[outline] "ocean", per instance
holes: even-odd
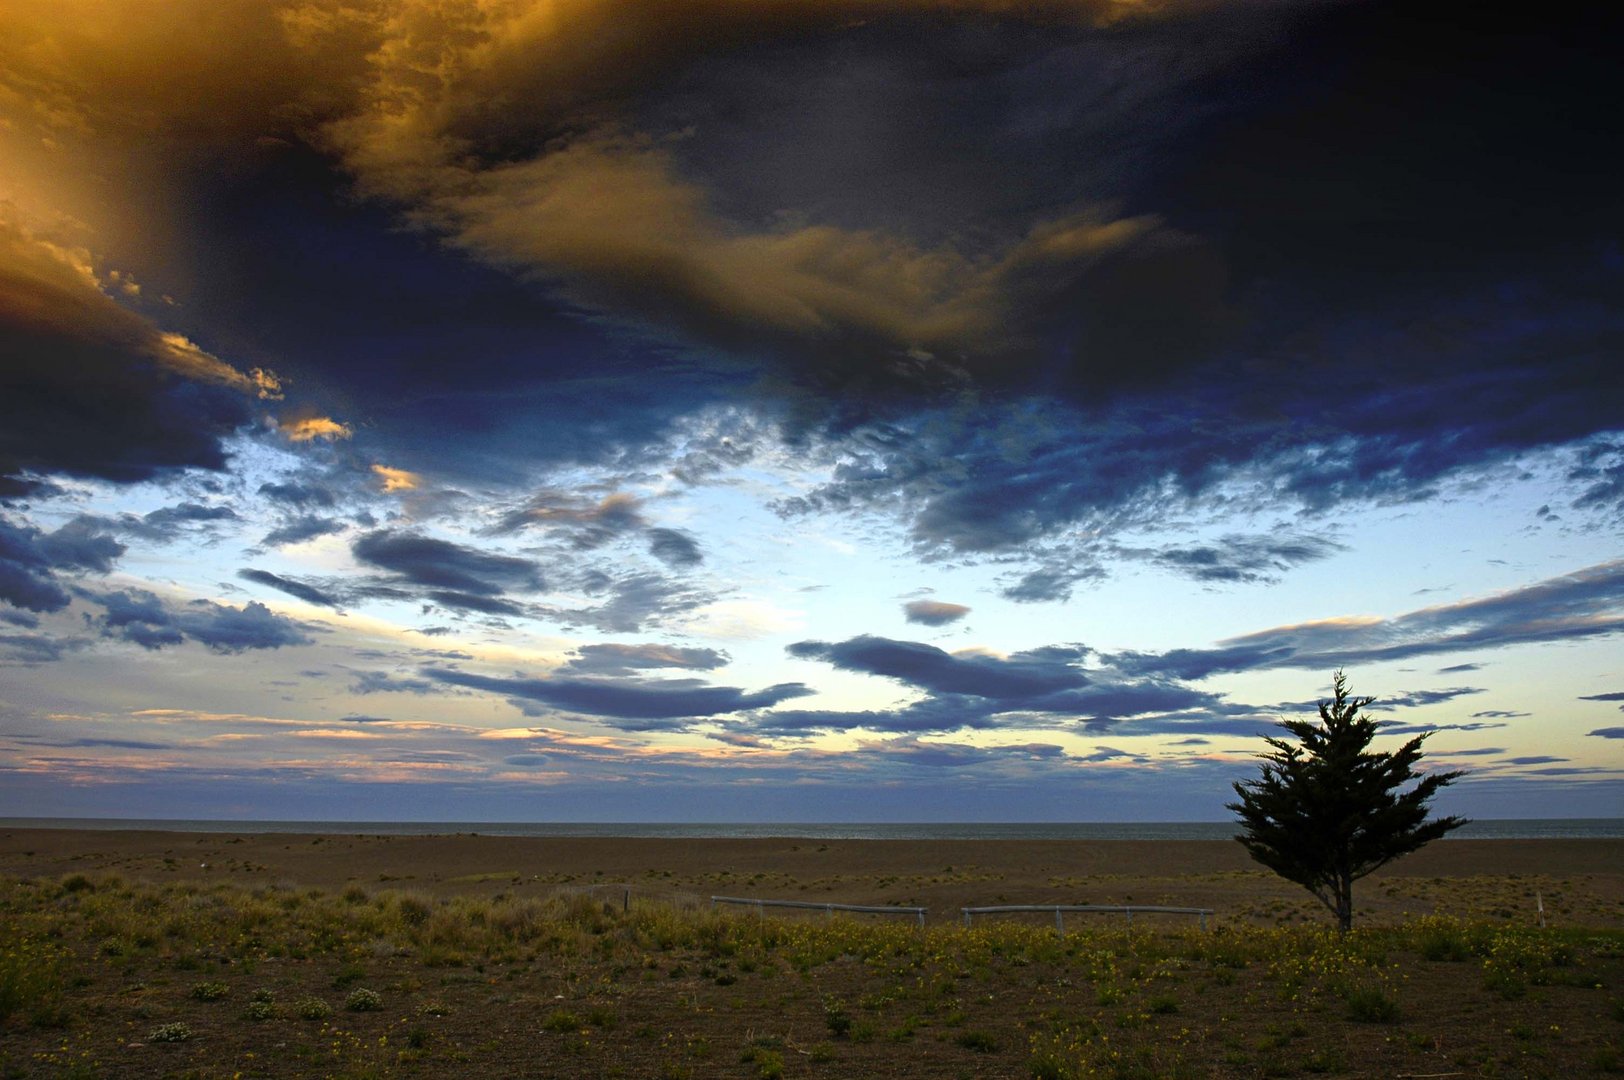
[[[468,835],[538,837],[616,837],[681,839],[794,837],[807,839],[974,840],[1023,839],[1091,840],[1225,840],[1234,836],[1238,827],[1232,822],[1018,823],[664,823],[454,822],[116,819],[93,818],[0,818],[0,828],[45,828],[103,830],[150,830],[204,833],[291,833],[391,835]],[[1624,818],[1582,819],[1476,819],[1444,839],[1624,839]]]

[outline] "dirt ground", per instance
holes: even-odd
[[[705,902],[714,895],[929,908],[930,923],[959,920],[962,907],[1004,904],[1135,904],[1210,908],[1217,919],[1270,924],[1323,917],[1310,895],[1252,862],[1240,845],[1225,841],[897,840],[560,838],[449,836],[325,835],[9,829],[0,831],[0,875],[54,877],[70,873],[117,873],[137,881],[226,881],[247,887],[274,885],[338,889],[350,885],[411,890],[434,896],[485,895],[501,890],[523,897],[584,889],[639,897]],[[1444,840],[1390,865],[1363,881],[1355,892],[1361,919],[1382,923],[1428,913],[1537,920],[1540,907],[1550,922],[1624,927],[1624,840]]]

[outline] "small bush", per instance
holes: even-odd
[[[554,1010],[543,1020],[542,1025],[543,1030],[562,1034],[576,1032],[582,1029],[585,1025],[582,1019],[576,1014],[567,1010]]]
[[[254,1022],[263,1022],[274,1018],[276,1014],[276,1007],[271,1002],[255,1000],[251,1002],[244,1008],[243,1018]]]
[[[183,1042],[194,1038],[194,1033],[190,1027],[183,1022],[172,1022],[161,1025],[150,1032],[147,1037],[147,1041],[152,1043],[169,1042]]]
[[[295,1012],[300,1018],[308,1020],[319,1020],[326,1019],[331,1013],[331,1008],[325,1001],[314,997],[308,997],[298,1002],[295,1006]]]
[[[1464,927],[1453,919],[1427,918],[1418,922],[1416,947],[1423,959],[1434,962],[1462,962],[1471,958],[1475,950]]]
[[[1173,996],[1164,994],[1150,997],[1146,1003],[1146,1007],[1149,1012],[1154,1014],[1165,1015],[1173,1014],[1179,1012],[1179,1003]]]
[[[780,1080],[784,1075],[784,1061],[781,1053],[775,1050],[755,1048],[746,1051],[743,1061],[752,1062],[757,1066],[758,1075],[765,1080]]]
[[[345,1001],[345,1008],[350,1011],[360,1012],[381,1010],[383,1006],[381,997],[376,992],[366,988],[357,988],[348,995]]]
[[[1354,987],[1347,992],[1346,997],[1349,1018],[1359,1023],[1393,1023],[1399,1018],[1400,1012],[1397,1002],[1378,987]]]
[[[955,1040],[957,1045],[977,1053],[996,1053],[1000,1048],[998,1041],[989,1033],[978,1030],[970,1030],[960,1034]]]
[[[843,1003],[836,999],[830,999],[825,1002],[825,1019],[827,1028],[834,1037],[839,1038],[845,1037],[849,1034],[853,1022]]]
[[[60,954],[45,943],[29,938],[10,942],[0,942],[0,1020],[26,1009],[38,1009],[47,1005],[58,994]]]
[[[220,1000],[229,995],[229,988],[225,983],[214,981],[205,981],[194,985],[191,989],[189,996],[196,1000],[208,1002]]]

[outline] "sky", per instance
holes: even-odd
[[[1382,722],[1381,749],[1428,731],[1426,765],[1465,771],[1438,809],[1483,817],[1624,817],[1624,200],[1619,199],[1618,20],[1605,6],[1276,0],[169,0],[11,0],[0,7],[0,816],[440,821],[1218,821],[1280,718],[1312,715],[1339,668]]]

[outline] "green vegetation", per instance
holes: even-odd
[[[1618,1070],[1624,1035],[1624,931],[1606,928],[1542,929],[1499,921],[1431,916],[1348,933],[1298,924],[1137,927],[1101,922],[1058,937],[1051,927],[1015,922],[933,928],[840,919],[770,919],[643,902],[626,911],[584,898],[429,898],[413,895],[70,879],[0,880],[0,1076],[213,1077],[480,1075],[733,1077],[948,1076],[1045,1078],[1449,1074],[1468,1076],[1585,1075]]]
[[[1360,712],[1376,699],[1351,697],[1341,670],[1333,675],[1333,700],[1319,703],[1319,722],[1286,719],[1280,726],[1298,741],[1270,737],[1259,778],[1233,785],[1240,801],[1226,806],[1238,814],[1244,834],[1238,838],[1255,860],[1287,879],[1303,886],[1331,912],[1341,930],[1350,930],[1354,917],[1352,883],[1467,822],[1454,816],[1428,820],[1429,803],[1440,789],[1462,776],[1462,772],[1416,772],[1427,733],[1414,737],[1389,754],[1368,749],[1379,730],[1376,722]]]

